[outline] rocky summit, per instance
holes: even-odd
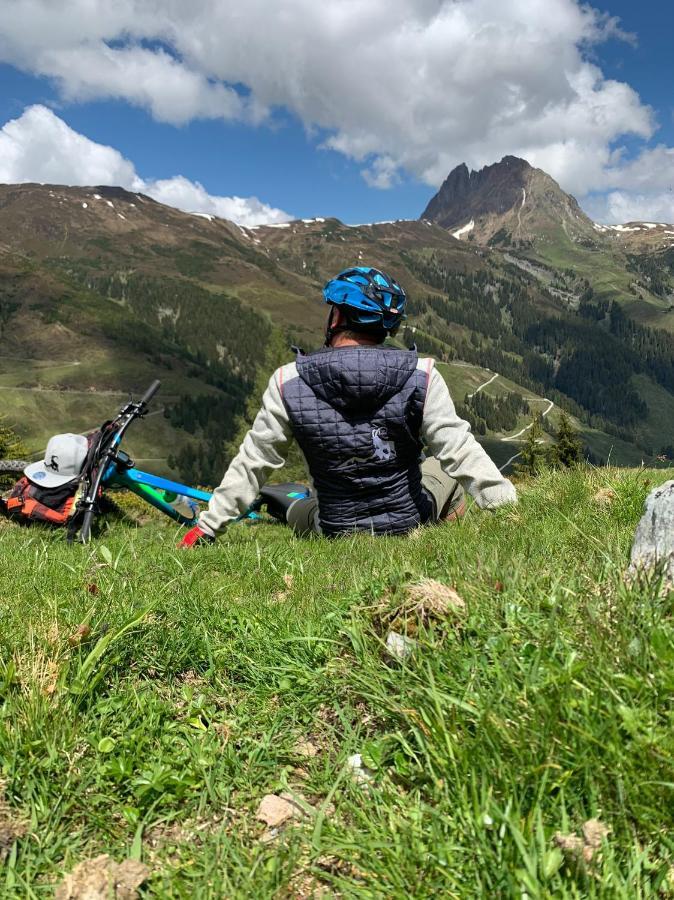
[[[561,237],[591,247],[598,244],[598,234],[593,223],[583,212],[574,197],[564,192],[554,179],[545,172],[530,165],[526,160],[513,156],[505,156],[502,161],[471,172],[464,163],[452,170],[438,192],[430,201],[421,217],[451,231],[455,237],[493,246],[533,247],[539,244],[555,242]]]

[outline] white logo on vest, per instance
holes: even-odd
[[[355,456],[336,466],[334,471],[343,470],[347,470],[364,463],[370,462],[374,460],[381,462],[389,462],[397,458],[397,454],[394,442],[389,440],[387,431],[385,427],[373,428],[371,433],[373,448],[371,455],[362,457]]]
[[[374,458],[384,462],[396,458],[396,451],[394,443],[388,439],[386,428],[382,427],[372,430],[372,439],[374,447]]]

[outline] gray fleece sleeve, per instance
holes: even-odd
[[[263,396],[262,405],[236,456],[230,464],[219,487],[215,491],[207,509],[199,518],[199,527],[209,535],[214,536],[248,509],[273,470],[281,468],[284,463],[284,455],[292,436],[287,413],[281,396],[280,383],[281,370],[277,370],[271,378]]]
[[[480,508],[495,507],[505,503],[516,502],[517,496],[513,484],[503,476],[486,452],[472,435],[469,424],[458,416],[445,381],[435,368],[432,360],[422,360],[421,365],[429,367],[429,378],[422,427],[422,438],[432,455],[437,458],[446,474],[458,480],[475,499]]]

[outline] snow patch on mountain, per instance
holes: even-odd
[[[475,223],[472,218],[469,223],[453,232],[452,233],[453,237],[459,239],[465,234],[469,233],[474,229]],[[524,205],[524,198],[523,203]]]

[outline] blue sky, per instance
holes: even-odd
[[[57,91],[47,78],[26,74],[9,65],[0,65],[0,122],[22,115],[26,106],[37,103],[49,105],[74,129],[97,142],[113,146],[134,162],[139,174],[148,179],[169,178],[178,173],[203,184],[211,193],[223,195],[257,196],[273,206],[287,210],[298,217],[335,216],[347,222],[359,222],[418,217],[433,193],[433,188],[408,175],[399,184],[387,191],[369,187],[360,174],[361,166],[336,151],[316,148],[320,140],[308,135],[301,122],[289,114],[281,114],[273,127],[208,120],[200,120],[179,126],[154,121],[149,112],[122,101],[104,101],[70,104],[60,103]]]
[[[540,22],[531,14],[523,21],[530,33],[521,64],[493,63],[484,35],[490,25],[512,33],[516,44],[524,27],[514,11],[510,20],[488,0],[459,0],[450,14],[443,0],[399,0],[387,41],[402,48],[403,61],[396,67],[395,54],[372,72],[362,62],[369,59],[367,43],[339,53],[360,75],[347,72],[328,55],[334,50],[334,22],[315,19],[305,41],[287,47],[294,70],[285,72],[287,57],[270,58],[267,70],[258,60],[277,51],[275,40],[256,48],[255,70],[234,46],[222,49],[227,65],[172,38],[152,44],[153,35],[179,30],[179,12],[165,22],[143,21],[144,0],[126,0],[137,36],[114,38],[130,26],[121,18],[100,31],[81,23],[80,0],[51,0],[77,24],[65,38],[48,27],[27,39],[23,27],[0,43],[0,126],[37,104],[48,108],[74,132],[97,144],[114,148],[149,186],[181,175],[217,198],[256,197],[266,205],[299,217],[335,215],[349,223],[418,216],[450,167],[464,160],[476,168],[509,152],[522,153],[555,176],[600,218],[636,211],[659,218],[666,214],[672,186],[662,166],[674,166],[673,56],[674,4],[645,0],[638,4],[617,0],[599,11],[620,18],[620,28],[636,37],[629,40],[599,16],[588,25],[574,0],[528,0],[530,10],[540,6]],[[4,135],[14,160],[0,180],[43,180],[39,158],[23,151],[32,138],[27,126]],[[221,115],[211,89],[216,84],[235,85],[241,97],[259,97],[268,117],[259,125],[248,111]],[[142,54],[149,87],[140,89],[116,69],[104,74],[111,48]],[[195,78],[201,83],[188,85],[178,114],[160,86],[168,77]],[[28,28],[48,0],[17,0]],[[353,0],[369,15],[388,15],[380,0]],[[591,89],[576,87],[595,66],[601,78]],[[292,0],[300,22],[308,15],[304,0]],[[595,127],[593,106],[600,106],[608,122]],[[92,53],[108,54],[85,64],[81,47]],[[79,172],[65,164],[63,180],[76,180]],[[324,57],[316,59],[311,42],[325,43]],[[460,46],[456,68],[446,62],[454,46]],[[664,158],[647,156],[655,145],[663,145]],[[419,34],[417,48],[408,26],[412,18]],[[486,27],[465,36],[480,16]],[[631,88],[614,94],[609,79]],[[163,66],[169,74],[158,78],[149,66]],[[607,155],[618,146],[623,149],[619,162]],[[429,70],[428,82],[418,79],[420,65]],[[197,0],[207,17],[209,0]],[[567,77],[574,88],[559,92]],[[510,89],[497,99],[505,79]],[[493,57],[502,51],[495,36]],[[194,203],[191,194],[177,205]],[[263,13],[267,0],[255,0]],[[466,16],[455,18],[462,5]],[[331,0],[336,9],[345,0]],[[243,30],[238,43],[250,36]]]

